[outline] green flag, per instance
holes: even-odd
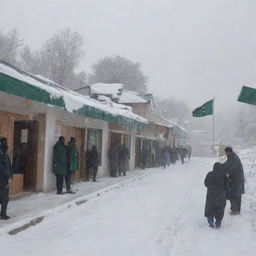
[[[252,104],[252,105],[256,105],[256,89],[254,88],[252,88],[244,86],[243,87],[238,98],[238,101],[245,103]]]
[[[207,102],[201,106],[197,108],[192,112],[192,116],[195,117],[202,117],[210,115],[214,114],[213,113],[213,102],[215,101],[211,100]]]

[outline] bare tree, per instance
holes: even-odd
[[[18,50],[21,45],[22,45],[22,41],[19,36],[18,33],[17,29],[16,28],[6,32],[2,31],[0,31],[0,59],[11,63],[14,64],[16,63],[18,55]]]
[[[159,115],[170,120],[176,120],[177,122],[182,124],[191,114],[187,105],[183,101],[179,101],[173,98],[168,99],[164,99],[156,98],[156,107]]]
[[[91,84],[99,82],[106,83],[122,83],[126,89],[140,92],[141,93],[147,93],[147,79],[141,70],[140,63],[134,62],[130,60],[120,56],[113,56],[111,57],[107,57],[100,59],[97,63],[93,65],[93,73],[89,77],[89,83]]]
[[[18,64],[21,69],[25,71],[30,72],[34,74],[40,74],[41,72],[41,59],[40,52],[37,51],[33,52],[31,50],[28,46],[24,46],[20,51]]]
[[[72,76],[74,76],[74,70],[78,65],[80,60],[83,55],[82,47],[84,42],[82,36],[76,32],[72,32],[70,28],[67,28],[53,35],[50,39],[46,41],[40,53],[41,57],[41,74],[47,77],[55,82],[65,86],[73,87],[67,83],[67,81],[70,81]]]

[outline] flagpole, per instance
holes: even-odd
[[[215,116],[214,115],[215,115],[214,111],[215,113],[214,109],[215,101],[215,96],[213,99],[213,148],[214,148],[215,140]]]

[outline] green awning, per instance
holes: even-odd
[[[173,125],[172,123],[173,127],[171,127],[171,131],[178,137],[183,138],[187,138],[188,136],[188,134],[185,129],[184,129],[173,123]]]
[[[106,111],[102,109],[104,106],[100,108],[81,103],[81,95],[77,96],[78,98],[78,104],[82,105],[79,108],[70,110],[65,103],[64,95],[68,101],[70,95],[70,100],[75,101],[76,96],[68,91],[56,86],[54,89],[54,84],[48,85],[45,81],[28,74],[28,79],[35,79],[34,82],[38,83],[42,82],[41,87],[45,87],[50,90],[48,90],[32,84],[26,81],[18,79],[4,73],[0,72],[0,91],[35,101],[45,104],[51,105],[56,107],[61,108],[73,113],[87,117],[102,120],[124,126],[135,127],[142,128],[147,126],[147,123],[139,120],[135,118],[126,117],[125,115],[115,114],[110,111]],[[21,75],[26,75],[22,71]],[[18,72],[16,68],[14,71]],[[56,93],[54,93],[55,89]]]

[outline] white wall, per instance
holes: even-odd
[[[44,191],[48,191],[52,190],[57,187],[56,186],[56,180],[55,176],[52,172],[53,152],[53,147],[56,142],[55,132],[56,126],[56,114],[53,108],[48,108],[46,116],[46,125],[45,144],[45,148],[44,169],[44,176],[43,189]]]
[[[53,148],[58,139],[58,135],[56,138],[56,122],[61,121],[64,125],[82,128],[82,129],[91,128],[102,129],[102,163],[98,170],[98,177],[108,176],[108,167],[107,169],[108,163],[107,155],[108,147],[108,123],[104,121],[100,120],[87,118],[69,113],[63,110],[49,107],[47,111],[46,118],[46,124],[45,145],[44,170],[44,174],[43,191],[50,191],[56,189],[56,180],[55,176],[52,172],[53,152]],[[85,140],[86,143],[86,137]]]
[[[108,157],[107,157],[109,141],[108,143],[109,133],[108,123],[106,121],[105,123],[102,128],[103,128],[102,139],[102,157],[101,166],[99,166],[97,177],[109,176],[108,163]]]
[[[130,153],[129,169],[129,170],[133,170],[135,167],[135,142],[136,136],[135,138],[135,133],[131,133],[131,138]]]

